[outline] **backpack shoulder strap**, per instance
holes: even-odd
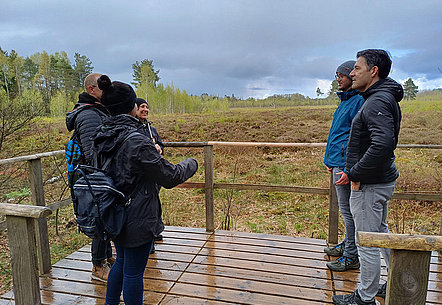
[[[105,162],[101,168],[104,170],[108,167],[110,163],[113,158],[124,144],[127,140],[134,136],[135,136],[140,133],[138,132],[134,131],[124,138],[124,139],[116,150],[114,154],[111,157],[107,158],[106,162]]]

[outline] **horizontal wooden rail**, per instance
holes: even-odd
[[[360,246],[367,247],[374,247],[387,248],[400,249],[422,251],[442,251],[442,236],[424,235],[393,234],[391,233],[363,232],[357,232],[358,241]]]
[[[431,256],[431,251],[442,251],[442,236],[416,235],[382,233],[368,232],[357,232],[357,239],[360,246],[365,247],[390,248],[390,262],[388,270],[388,276],[385,303],[387,305],[394,304],[426,304],[426,300]]]
[[[290,192],[325,195],[329,195],[329,188],[312,187],[296,186],[274,185],[250,184],[218,183],[214,183],[214,189],[224,189],[247,190],[277,191],[282,192]],[[401,192],[393,194],[392,199],[411,200],[433,201],[438,202],[442,202],[442,194],[438,193],[431,193],[425,192],[421,193],[415,192]],[[184,188],[189,188],[204,189],[204,182],[184,182],[177,187]]]
[[[48,216],[52,213],[51,209],[47,208],[47,207],[16,204],[4,203],[0,203],[0,215],[12,216],[30,218],[44,218]]]
[[[7,159],[4,159],[0,160],[0,165],[7,164],[9,164],[22,161],[27,161],[39,159],[46,157],[61,155],[65,154],[65,150],[57,150],[59,151],[54,151],[41,153],[32,155],[21,156]]]
[[[208,145],[211,146],[223,146],[246,147],[278,147],[282,148],[287,147],[325,147],[327,143],[286,143],[264,142],[233,142],[211,141],[206,142],[164,142],[165,147],[203,147]],[[0,160],[0,165],[13,163],[22,161],[26,161],[52,156],[62,155],[66,152],[63,150],[47,152],[31,155],[22,156]],[[398,144],[397,147],[400,148],[410,148],[415,149],[419,148],[424,149],[442,149],[442,145],[428,144]]]

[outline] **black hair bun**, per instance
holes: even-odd
[[[101,90],[105,90],[111,87],[112,83],[110,79],[107,75],[103,75],[97,79],[98,88]]]

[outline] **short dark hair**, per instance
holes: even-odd
[[[375,66],[377,66],[379,71],[378,74],[381,79],[387,78],[390,72],[392,62],[389,54],[387,51],[379,49],[366,49],[368,50],[359,51],[357,54],[357,58],[361,57],[361,56],[365,58],[367,64],[370,69]]]

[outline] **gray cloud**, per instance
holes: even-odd
[[[222,96],[233,94],[244,97],[298,92],[314,96],[319,80],[332,80],[337,66],[348,59],[354,59],[357,51],[366,48],[383,48],[391,51],[397,75],[412,77],[423,77],[442,86],[442,78],[437,68],[442,66],[440,57],[442,26],[442,7],[439,0],[423,0],[417,6],[415,0],[369,1],[353,3],[345,0],[331,1],[324,0],[312,1],[266,0],[211,1],[193,0],[152,1],[138,0],[125,3],[118,1],[37,1],[22,0],[18,1],[4,1],[0,5],[0,46],[5,50],[15,49],[23,57],[45,50],[50,53],[65,51],[72,57],[75,52],[88,56],[97,71],[107,73],[113,78],[128,82],[132,80],[132,64],[146,58],[153,60],[155,67],[160,70],[161,83],[171,83],[191,94],[209,93]]]

